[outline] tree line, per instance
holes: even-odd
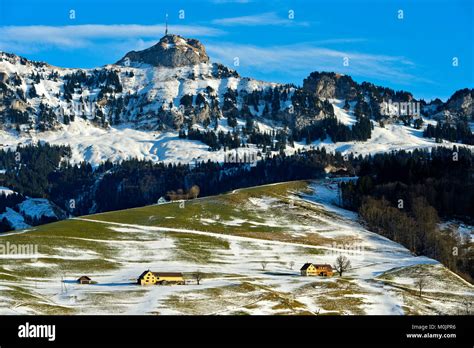
[[[436,126],[429,124],[424,131],[423,134],[424,137],[435,138],[436,142],[440,143],[442,138],[449,141],[461,143],[465,144],[474,145],[474,134],[471,129],[467,121],[462,121],[462,120],[452,124],[445,122],[438,122]]]
[[[470,224],[474,223],[474,156],[469,149],[453,147],[452,149],[439,147],[431,150],[415,150],[411,152],[400,151],[365,157],[358,165],[357,171],[360,177],[355,181],[341,183],[341,204],[346,208],[357,211],[371,229],[403,245],[418,255],[425,255],[439,261],[471,282],[474,278],[474,256],[469,238],[461,238],[457,232],[439,226],[441,219],[457,219]]]

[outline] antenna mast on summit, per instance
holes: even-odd
[[[165,27],[165,36],[169,35],[168,34],[168,15],[166,12]]]

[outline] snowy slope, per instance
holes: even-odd
[[[329,139],[322,141],[315,141],[309,146],[319,147],[323,146],[330,151],[338,151],[344,154],[349,153],[360,154],[364,155],[385,152],[389,152],[395,150],[411,150],[423,148],[431,148],[439,146],[451,147],[455,145],[467,147],[474,151],[474,146],[450,142],[445,140],[440,144],[436,143],[433,139],[423,137],[423,129],[416,129],[399,124],[389,124],[382,127],[376,122],[372,121],[374,127],[371,138],[363,142],[359,141],[341,142],[334,143]],[[353,125],[356,121],[352,109],[347,112],[342,108],[343,101],[333,99],[331,101],[335,110],[335,115],[341,122],[347,125]],[[305,148],[309,147],[303,142],[296,144],[296,148]],[[425,124],[433,124],[433,120],[424,119]]]
[[[53,144],[70,145],[72,149],[72,162],[77,163],[84,161],[89,162],[95,166],[106,160],[117,161],[133,158],[144,159],[154,161],[192,163],[196,160],[203,161],[209,160],[223,162],[225,150],[215,151],[209,151],[208,146],[203,143],[179,138],[177,131],[167,131],[163,132],[135,129],[130,125],[123,125],[106,129],[100,128],[93,125],[88,121],[79,118],[72,123],[54,131],[34,132],[19,135],[14,131],[0,130],[0,139],[3,149],[15,149],[18,144],[28,144],[43,141]],[[418,148],[430,148],[438,146],[444,146],[451,147],[454,143],[446,141],[438,145],[433,139],[423,138],[422,131],[396,124],[387,125],[383,128],[374,122],[374,128],[371,139],[364,142],[351,141],[334,143],[329,139],[322,141],[316,141],[309,145],[303,142],[295,143],[295,148],[287,147],[287,153],[291,153],[298,149],[324,146],[330,151],[339,151],[343,153],[367,154],[371,153],[386,152],[399,149],[412,150]],[[341,102],[334,102],[335,115],[344,123],[351,125],[355,123],[354,116],[338,106]],[[261,121],[257,124],[262,131],[268,131],[281,128],[270,123]],[[256,153],[260,151],[250,144],[248,148],[238,149],[239,153]],[[226,119],[220,119],[218,130],[229,130]],[[461,146],[466,146],[474,150],[474,146],[457,144]],[[239,120],[239,124],[243,124],[244,120]]]

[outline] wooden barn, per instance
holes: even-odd
[[[91,278],[87,276],[81,276],[81,277],[77,279],[77,283],[82,284],[91,284],[92,282]]]

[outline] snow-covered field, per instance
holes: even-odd
[[[305,314],[456,314],[463,310],[463,299],[474,299],[474,288],[432,259],[414,256],[404,247],[367,230],[359,224],[353,214],[334,205],[337,195],[337,181],[326,180],[312,183],[296,182],[271,185],[235,191],[230,194],[188,201],[182,209],[176,202],[67,220],[0,237],[0,245],[31,243],[39,246],[35,255],[0,255],[0,314],[34,313],[53,314]],[[332,264],[341,253],[351,259],[352,269],[341,277],[302,277],[298,269],[307,262]],[[167,272],[184,272],[188,285],[143,287],[132,283],[146,269]],[[413,281],[420,272],[431,280],[422,297],[417,296]],[[89,275],[97,284],[79,285],[75,281],[80,275]],[[200,285],[196,284],[192,274],[198,270],[206,275]]]

